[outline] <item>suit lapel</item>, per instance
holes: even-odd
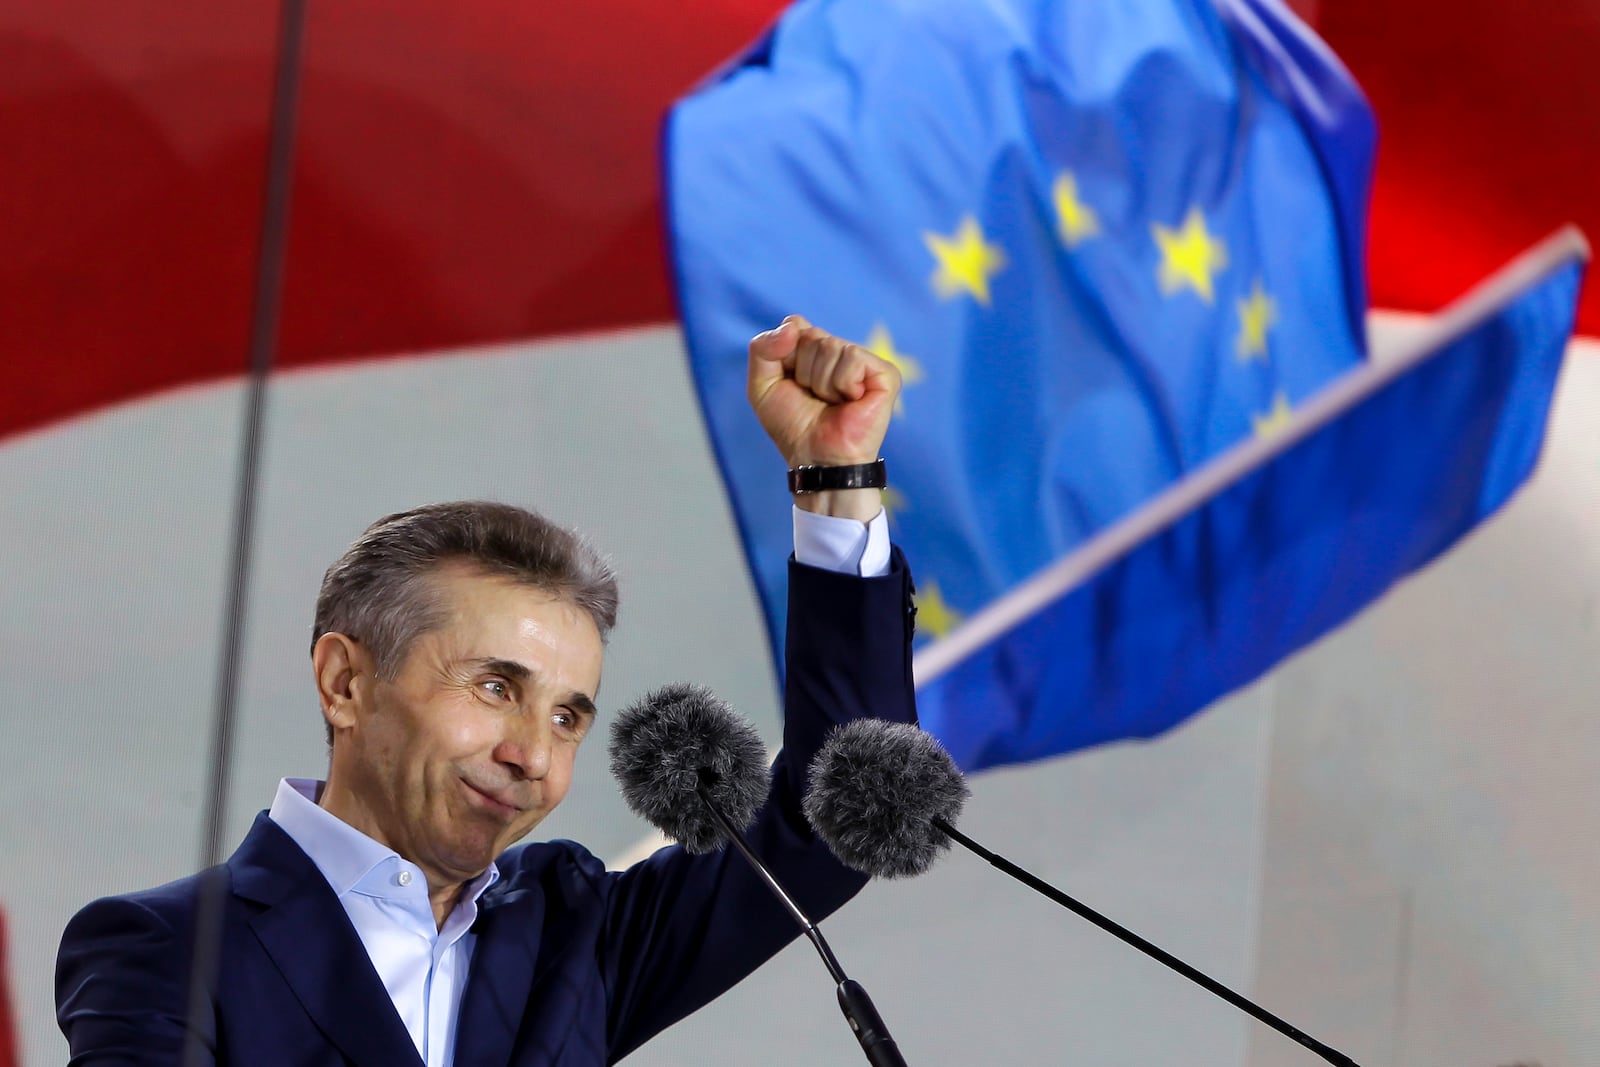
[[[520,1024],[527,1010],[535,974],[535,965],[540,949],[545,906],[543,895],[537,888],[500,890],[498,885],[487,890],[479,901],[480,914],[472,929],[478,935],[458,1020],[455,1060],[456,1064],[502,1064],[510,1062]]]
[[[421,1059],[336,895],[318,870],[287,834],[262,814],[230,862],[235,894],[267,906],[249,921],[255,935],[315,1024],[358,1067],[421,1065]]]

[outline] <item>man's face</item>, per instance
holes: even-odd
[[[335,742],[349,747],[334,759],[341,772],[347,768],[364,829],[441,881],[463,881],[483,871],[502,851],[531,831],[566,795],[578,746],[594,720],[594,702],[601,673],[602,641],[587,612],[544,591],[454,565],[433,575],[434,590],[447,614],[443,625],[414,639],[394,680],[369,682],[353,727]]]

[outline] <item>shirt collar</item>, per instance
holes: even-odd
[[[286,778],[280,780],[268,817],[288,834],[312,861],[339,897],[344,897],[375,869],[386,864],[414,870],[421,882],[421,870],[389,848],[316,805],[316,799],[324,783],[314,779]],[[486,871],[465,884],[459,902],[473,902],[500,877],[498,868],[492,863]]]

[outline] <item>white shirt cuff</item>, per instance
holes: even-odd
[[[812,566],[865,577],[877,577],[889,573],[890,543],[886,513],[881,509],[869,524],[857,520],[823,515],[793,507],[795,557],[797,561]]]

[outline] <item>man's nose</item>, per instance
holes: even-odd
[[[552,741],[552,726],[547,715],[541,712],[515,717],[494,753],[494,758],[508,769],[515,780],[540,780],[549,770]]]

